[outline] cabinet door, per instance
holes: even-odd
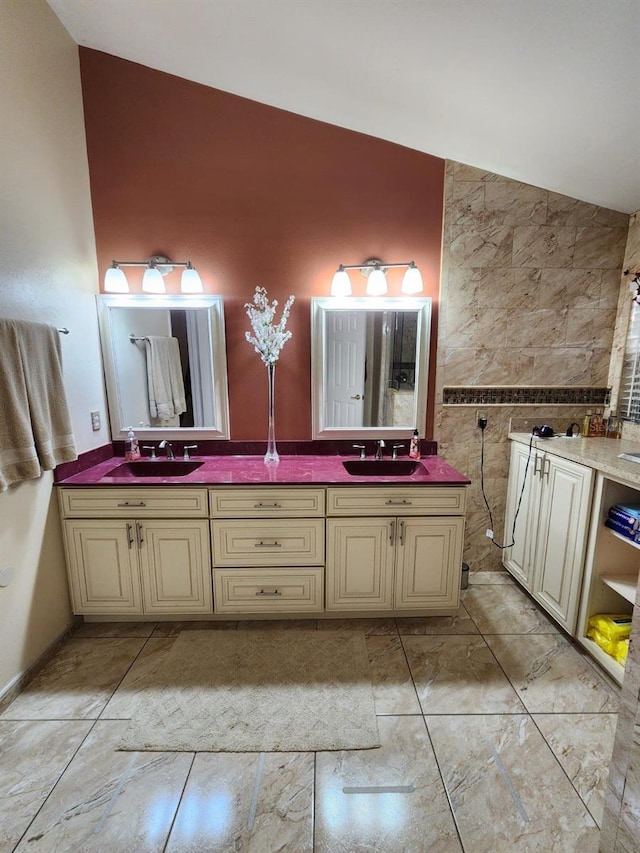
[[[552,455],[546,454],[542,464],[542,485],[535,564],[533,595],[562,626],[573,635],[575,629],[586,542],[594,470]]]
[[[396,518],[352,518],[348,519],[327,519],[326,606],[326,610],[392,610],[393,590],[393,570],[395,555]]]
[[[146,613],[212,613],[212,585],[209,540],[209,523],[205,521],[168,521],[136,521],[136,536],[139,548],[142,583]]]
[[[504,550],[503,563],[505,567],[527,590],[532,591],[533,583],[534,557],[538,506],[540,499],[540,479],[538,474],[543,462],[543,455],[535,449],[531,450],[528,446],[512,442],[504,530],[504,544],[510,544],[513,536],[513,546]],[[514,530],[514,520],[517,512],[517,518]]]
[[[138,564],[137,547],[133,522],[76,520],[63,522],[67,547],[68,567],[74,614],[142,614],[142,604]]]
[[[460,518],[427,518],[423,519],[399,518],[398,523],[394,606],[397,610],[427,607],[432,611],[438,608],[450,610],[458,607],[464,532],[464,520]]]

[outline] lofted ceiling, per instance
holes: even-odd
[[[640,210],[640,73],[636,49],[640,39],[640,0],[229,0],[47,0],[76,43],[238,95],[445,158],[451,159],[626,213]]]

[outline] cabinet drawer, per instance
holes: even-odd
[[[290,612],[320,612],[323,608],[323,568],[288,568],[284,569],[272,568],[261,569],[213,569],[215,613],[267,613]]]
[[[205,489],[162,487],[164,488],[137,488],[115,489],[98,488],[60,489],[61,508],[63,517],[72,518],[122,517],[187,518],[207,517],[207,493]]]
[[[234,518],[287,517],[324,517],[324,489],[294,488],[282,488],[275,487],[262,489],[218,489],[209,491],[211,517]]]
[[[324,563],[324,520],[318,519],[299,520],[293,523],[289,520],[255,520],[248,521],[236,520],[220,521],[212,520],[213,563],[217,566],[273,566],[318,565]]]
[[[327,516],[384,515],[399,514],[404,515],[465,515],[466,491],[464,487],[444,487],[434,486],[403,488],[353,487],[327,489]]]

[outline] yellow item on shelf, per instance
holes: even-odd
[[[628,614],[595,614],[589,618],[588,622],[589,630],[594,629],[601,635],[608,640],[616,641],[629,638],[631,630],[632,616]],[[589,631],[586,636],[590,636]]]
[[[600,633],[597,629],[590,627],[587,632],[587,636],[595,642],[601,649],[621,663],[627,658],[629,643],[629,638],[614,640],[609,638]]]
[[[618,641],[616,651],[614,655],[615,659],[620,663],[623,663],[626,659],[628,655],[629,645],[629,639],[627,639]]]

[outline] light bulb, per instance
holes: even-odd
[[[384,295],[387,291],[387,285],[386,278],[383,271],[379,268],[375,268],[370,273],[367,280],[366,293],[372,296],[377,296]]]
[[[154,267],[150,267],[145,270],[142,282],[142,290],[149,293],[165,293],[166,291],[164,280],[159,270]]]
[[[350,296],[352,292],[351,280],[346,270],[340,269],[334,274],[331,286],[331,295],[340,297],[345,296]]]
[[[418,268],[412,263],[406,271],[403,277],[401,288],[401,292],[407,294],[415,294],[423,291],[423,283],[421,274]]]
[[[129,292],[128,282],[124,273],[121,269],[116,266],[111,266],[106,271],[104,279],[104,288],[105,292],[121,293],[125,293]]]
[[[186,293],[203,293],[203,284],[197,270],[190,266],[188,266],[182,271],[181,282],[181,292]]]

